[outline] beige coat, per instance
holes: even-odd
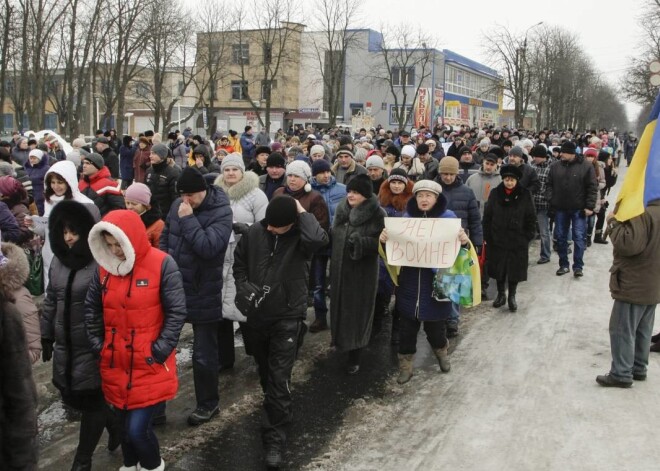
[[[29,291],[23,286],[29,275],[29,263],[24,250],[12,243],[2,243],[2,251],[9,261],[0,274],[0,288],[7,299],[12,300],[22,317],[26,334],[30,359],[33,364],[41,358],[41,341],[40,322],[38,310]]]

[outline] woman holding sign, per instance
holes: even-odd
[[[452,310],[452,302],[448,300],[439,301],[432,296],[434,271],[428,268],[402,266],[398,276],[398,286],[396,290],[396,310],[400,314],[399,351],[399,375],[396,382],[403,384],[409,381],[413,374],[413,361],[416,350],[417,335],[423,322],[424,331],[438,361],[442,372],[450,372],[450,365],[448,354],[448,340],[446,334],[446,322]],[[442,192],[441,184],[430,180],[420,180],[413,187],[413,197],[408,202],[404,217],[413,218],[456,218],[455,214],[447,208],[447,201]],[[460,243],[465,246],[469,241],[468,236],[461,227],[458,235]],[[384,244],[388,239],[387,230],[383,230],[379,239]]]
[[[488,245],[487,258],[488,275],[497,281],[498,294],[492,306],[498,308],[507,303],[506,284],[508,280],[508,307],[511,312],[517,311],[516,292],[518,283],[527,279],[528,254],[528,247],[530,242],[535,236],[537,220],[536,213],[531,193],[518,184],[522,176],[520,168],[513,165],[503,165],[499,171],[503,181],[490,194],[484,211],[483,224],[484,239]]]
[[[372,327],[379,272],[378,263],[378,238],[384,227],[385,212],[381,209],[377,196],[373,194],[373,185],[367,175],[359,175],[350,180],[346,188],[348,196],[337,205],[332,231],[331,290],[331,323],[332,343],[339,351],[348,351],[347,373],[352,375],[359,371],[359,361],[361,349],[369,343]]]

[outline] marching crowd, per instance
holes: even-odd
[[[442,372],[449,372],[448,338],[459,334],[460,306],[433,296],[434,269],[402,266],[395,283],[379,250],[388,241],[385,218],[460,218],[459,244],[476,248],[482,268],[482,300],[492,278],[498,288],[492,307],[518,311],[517,288],[526,280],[530,241],[541,239],[537,264],[550,263],[553,250],[557,253],[557,275],[585,276],[584,253],[592,243],[607,244],[606,216],[608,192],[616,182],[619,160],[632,158],[634,139],[602,129],[583,133],[485,128],[423,128],[395,133],[379,128],[352,133],[341,129],[294,128],[271,135],[247,126],[240,136],[234,130],[210,140],[186,130],[162,135],[149,131],[120,141],[114,132],[98,132],[91,146],[76,138],[71,153],[65,155],[57,138],[49,136],[40,141],[15,133],[12,142],[0,142],[0,229],[3,241],[0,265],[0,293],[3,315],[0,339],[4,368],[2,389],[12,388],[10,409],[0,401],[3,418],[24,425],[1,431],[4,466],[23,470],[36,465],[35,391],[29,362],[53,362],[53,383],[67,406],[81,411],[80,437],[71,470],[91,470],[93,454],[105,428],[109,434],[108,449],[122,448],[122,470],[162,470],[165,466],[152,426],[166,422],[166,402],[177,394],[176,348],[183,324],[192,323],[195,408],[188,418],[190,426],[202,425],[218,414],[218,371],[233,368],[235,328],[239,326],[247,354],[255,358],[264,395],[262,433],[266,466],[279,467],[292,414],[289,382],[296,355],[305,335],[330,329],[332,346],[345,355],[346,374],[359,374],[361,352],[386,324],[399,357],[399,384],[411,381],[418,330],[423,327]],[[39,311],[32,298],[41,291],[46,295]],[[314,319],[305,324],[308,303],[313,309]]]

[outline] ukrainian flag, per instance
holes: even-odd
[[[649,201],[660,199],[660,130],[657,126],[660,110],[660,92],[650,114],[649,119],[633,157],[632,163],[628,171],[621,190],[618,196],[615,215],[616,219],[622,222],[633,218],[642,214]]]

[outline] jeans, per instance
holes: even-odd
[[[327,255],[319,254],[315,254],[312,260],[311,270],[313,293],[313,303],[315,314],[315,319],[321,321],[327,321],[327,313],[328,309],[326,303],[326,272],[329,258]]]
[[[587,217],[587,232],[585,236],[585,240],[592,237],[595,224],[596,220],[596,214],[592,214],[592,215]]]
[[[215,409],[218,405],[219,400],[218,387],[218,371],[219,367],[218,358],[218,321],[213,323],[193,324],[193,357],[192,361],[195,392],[197,406],[209,410]]]
[[[639,305],[615,300],[610,317],[609,329],[611,345],[612,361],[610,374],[614,379],[625,382],[631,382],[634,374],[646,374],[648,362],[656,305]]]
[[[452,302],[452,307],[451,312],[449,318],[447,322],[450,325],[458,326],[460,318],[460,305],[453,303]]]
[[[422,322],[406,316],[401,316],[399,322],[399,337],[400,341],[399,346],[399,354],[415,354],[417,337]],[[423,327],[429,343],[433,349],[443,348],[447,345],[446,324],[444,321],[423,321]]]
[[[584,265],[583,258],[586,246],[586,231],[587,219],[581,210],[569,210],[571,211],[557,210],[555,216],[555,220],[557,239],[557,249],[559,257],[559,266],[569,268],[570,266],[568,258],[568,236],[570,230],[574,243],[573,258],[573,270],[583,269]]]
[[[148,470],[152,470],[158,467],[161,463],[161,459],[158,440],[153,432],[152,425],[152,417],[158,405],[158,404],[147,407],[131,410],[125,410],[117,409],[120,423],[122,426],[122,444],[123,464],[127,467],[135,466],[139,463],[142,469]]]
[[[243,330],[244,337],[248,337],[253,349],[253,354],[258,366],[259,377],[264,395],[264,409],[262,419],[262,439],[265,446],[283,447],[286,439],[286,431],[292,419],[292,402],[289,384],[298,346],[298,340],[302,322],[295,319],[283,319],[262,327],[256,328],[246,324]]]
[[[540,252],[540,259],[550,259],[551,255],[551,240],[549,228],[549,219],[547,213],[547,209],[538,209],[537,212],[537,218],[540,236],[541,237]]]

